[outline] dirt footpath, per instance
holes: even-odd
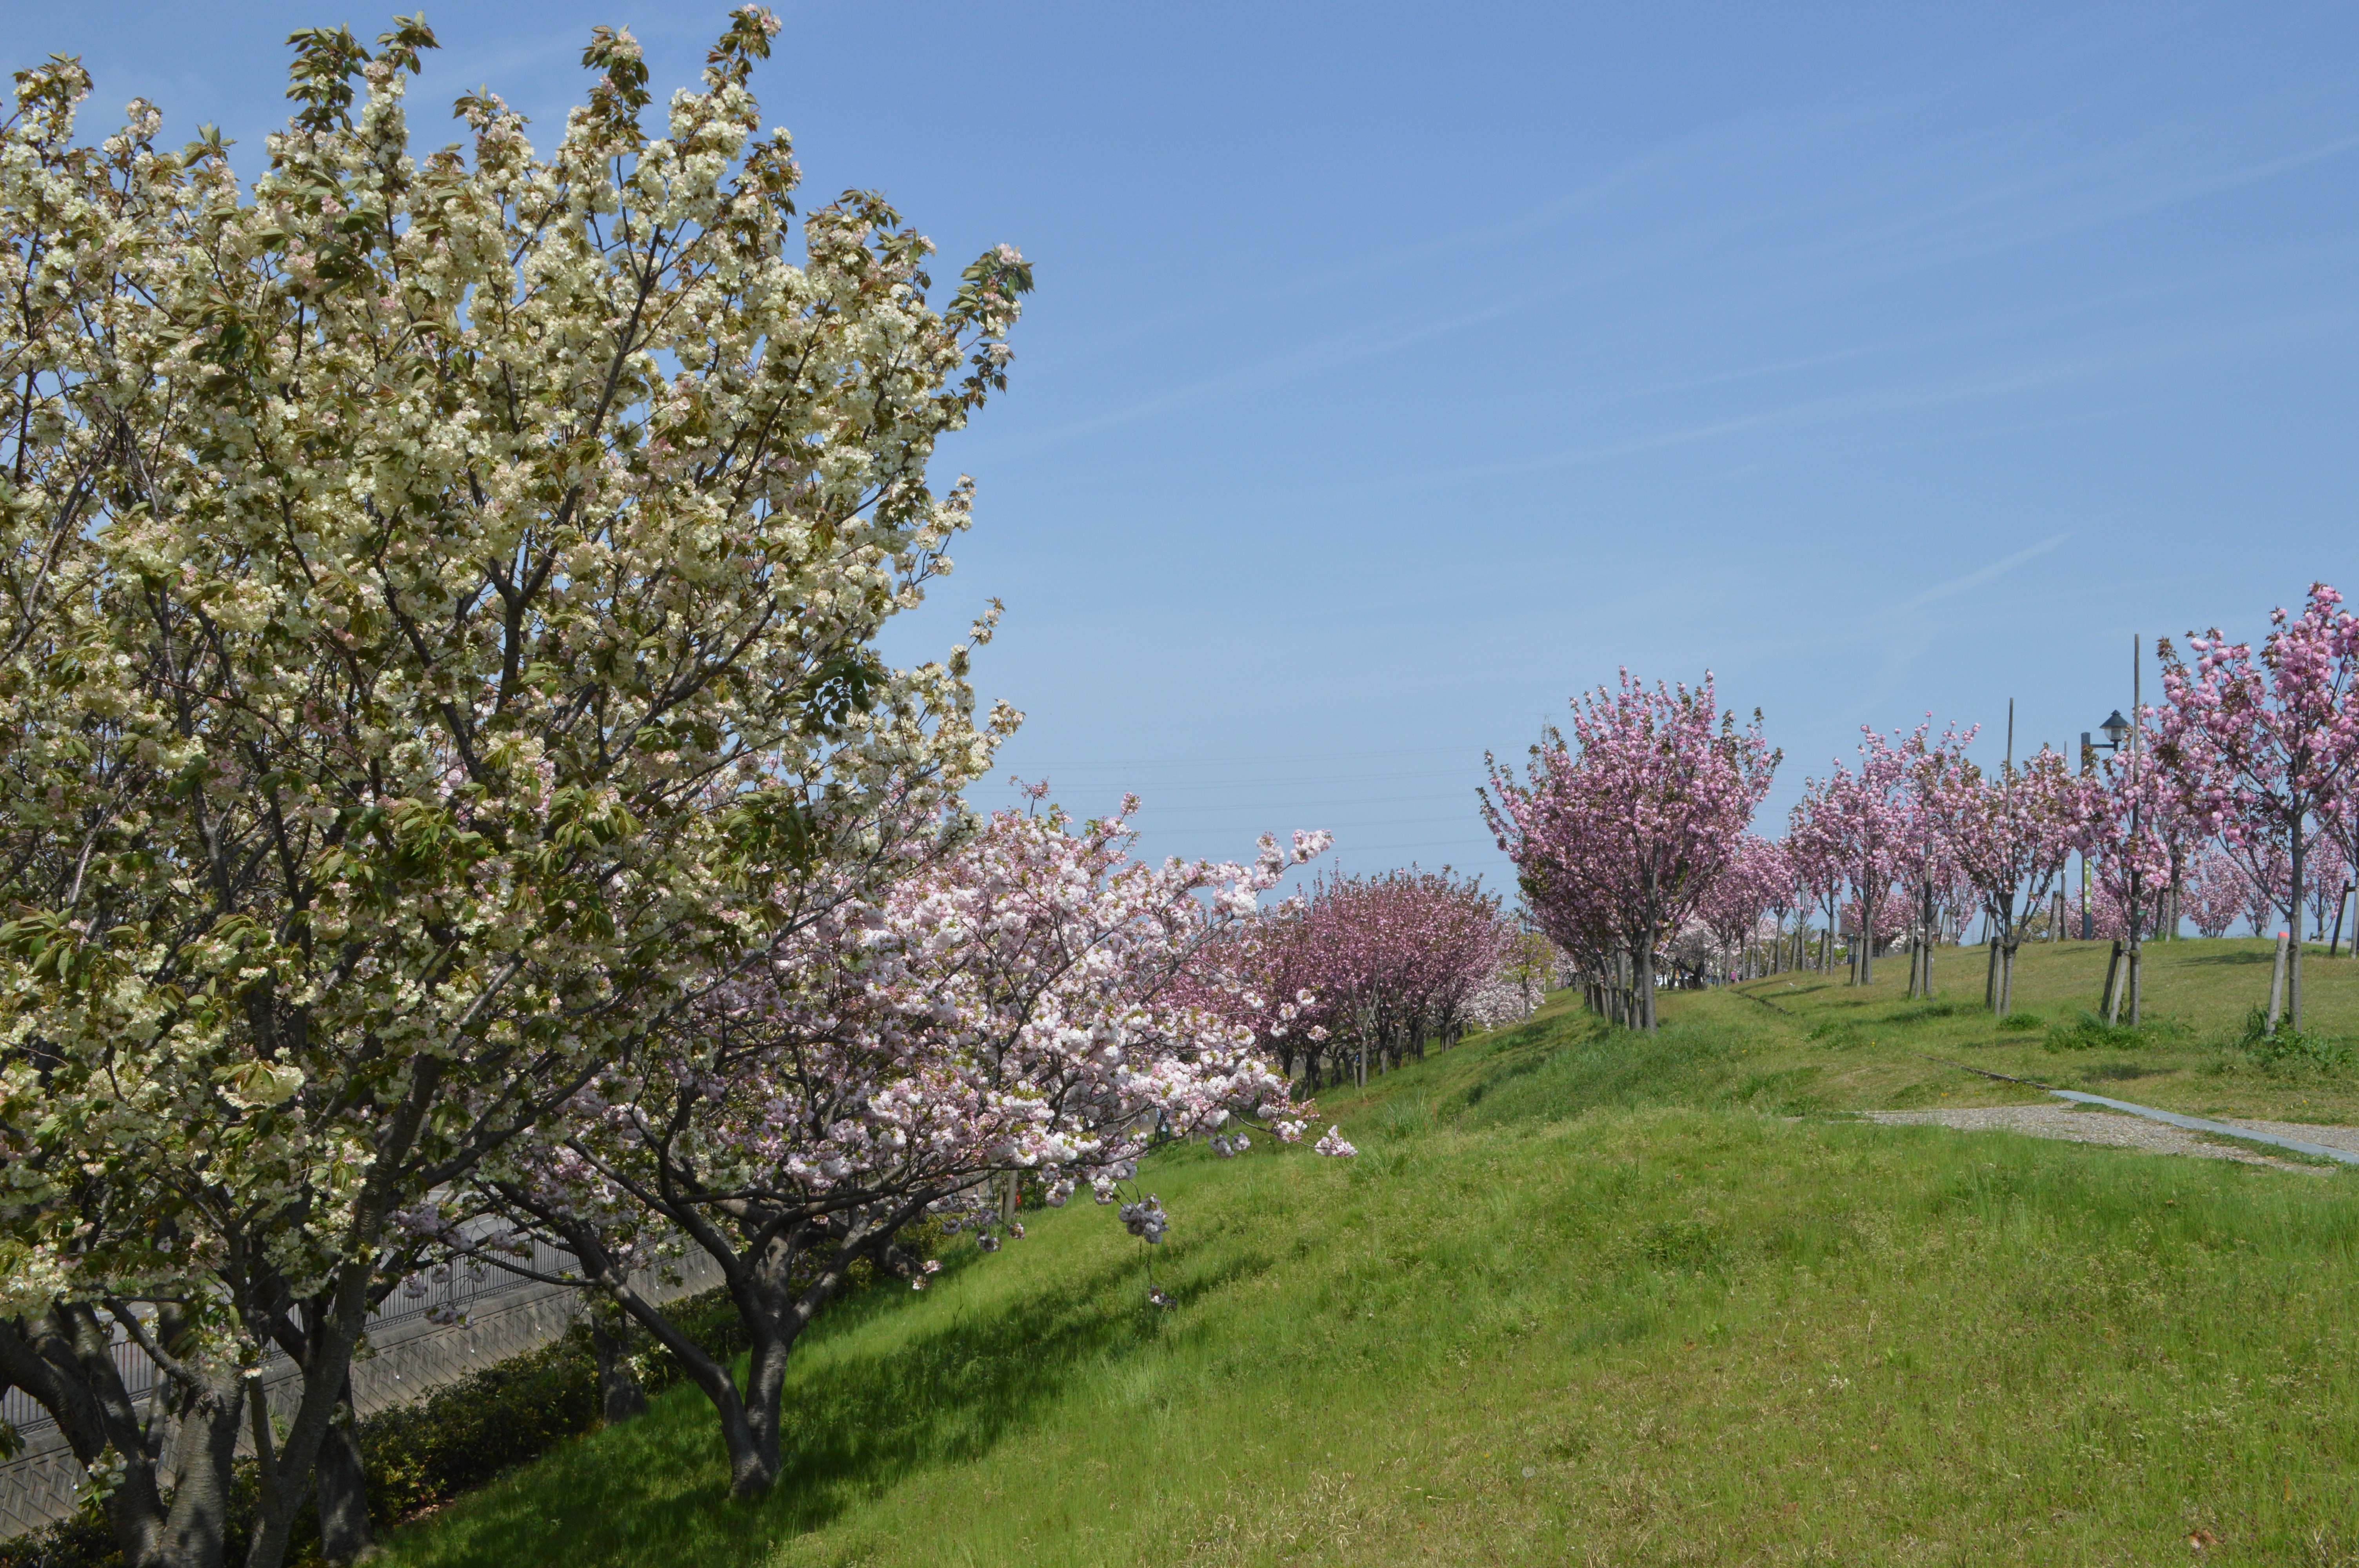
[[[2035,1136],[2239,1162],[2316,1174],[2329,1174],[2328,1167],[2264,1155],[2252,1149],[2207,1140],[2203,1135],[2169,1124],[2099,1108],[2060,1104],[1965,1108],[1863,1112],[1864,1119],[1886,1124],[1933,1124],[1964,1130],[2009,1130]],[[2334,1148],[2359,1152],[2359,1128],[2323,1126],[2219,1117],[2211,1119]]]

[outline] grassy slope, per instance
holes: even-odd
[[[1146,1307],[1142,1249],[1089,1206],[1038,1217],[1030,1238],[991,1259],[961,1247],[927,1294],[881,1293],[831,1320],[798,1357],[787,1479],[760,1505],[729,1505],[710,1416],[693,1390],[675,1390],[643,1422],[582,1441],[395,1540],[400,1563],[732,1564],[1723,1562],[2143,1563],[2177,1558],[2200,1528],[2234,1562],[2357,1562],[2359,1179],[1838,1119],[1843,1108],[2017,1093],[1918,1059],[1919,1050],[2061,1082],[2125,1065],[2148,1076],[2094,1080],[2168,1103],[2321,1116],[2353,1103],[2343,1077],[2220,1071],[2203,1031],[2240,1018],[2251,968],[2201,963],[2238,946],[2186,944],[2151,985],[2188,1023],[2180,1037],[2139,1050],[2051,1054],[1965,1012],[1902,1018],[1897,970],[1871,993],[1762,981],[1784,1014],[1731,992],[1675,997],[1655,1040],[1607,1033],[1566,1006],[1326,1103],[1364,1151],[1349,1163],[1262,1149],[1235,1162],[1173,1151],[1149,1170],[1177,1224],[1156,1265],[1178,1308]],[[2071,946],[2027,957],[2019,995],[2077,995]]]

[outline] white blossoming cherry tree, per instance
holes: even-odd
[[[1136,861],[1124,816],[1078,825],[1051,811],[995,813],[955,854],[919,869],[875,899],[845,903],[779,940],[762,967],[744,971],[671,1020],[658,1043],[590,1084],[538,1137],[516,1141],[474,1171],[475,1210],[461,1203],[419,1213],[410,1223],[460,1246],[462,1220],[488,1207],[513,1226],[478,1253],[516,1270],[513,1237],[534,1231],[573,1251],[591,1287],[604,1292],[670,1351],[716,1407],[737,1494],[765,1491],[778,1476],[783,1377],[795,1341],[866,1260],[923,1284],[926,1269],[897,1255],[896,1235],[929,1212],[976,1226],[987,1250],[997,1249],[1009,1181],[1037,1181],[1055,1205],[1083,1185],[1113,1203],[1154,1136],[1202,1137],[1224,1155],[1244,1151],[1251,1126],[1293,1142],[1310,1114],[1258,1052],[1253,1032],[1191,1000],[1181,976],[1228,931],[1256,914],[1256,895],[1326,847],[1325,834],[1297,834],[1290,854],[1266,838],[1255,864]],[[743,1383],[669,1319],[634,1276],[685,1249],[710,1259],[742,1321],[750,1353]],[[1160,1239],[1165,1217],[1151,1195],[1124,1207],[1125,1223],[1149,1240]],[[1351,1152],[1332,1133],[1321,1152]]]
[[[918,600],[971,503],[928,484],[935,443],[1005,383],[1005,338],[1030,275],[1013,250],[986,254],[939,307],[929,302],[928,244],[875,196],[853,192],[797,220],[788,138],[762,129],[748,81],[778,24],[745,8],[648,135],[647,73],[629,35],[600,30],[584,56],[598,80],[545,155],[495,97],[461,100],[473,142],[412,156],[402,91],[432,36],[409,18],[368,49],[341,29],[296,35],[292,117],[245,191],[217,138],[162,151],[151,106],[95,148],[73,140],[89,79],[71,59],[23,72],[0,143],[7,428],[0,443],[0,831],[11,914],[0,941],[9,1032],[0,1071],[0,1371],[57,1413],[135,1565],[220,1562],[231,1446],[245,1412],[263,1480],[247,1562],[282,1562],[372,1303],[418,1245],[393,1217],[455,1183],[585,1086],[673,1040],[672,1020],[911,851],[1014,716],[975,723],[964,657],[896,673],[872,651],[881,623]],[[241,1394],[266,1345],[299,1324],[301,1401],[279,1430]],[[142,1420],[103,1353],[117,1329],[151,1344],[169,1393]]]

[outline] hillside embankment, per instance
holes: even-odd
[[[1029,1238],[989,1257],[954,1243],[933,1289],[870,1294],[816,1329],[792,1368],[786,1476],[767,1500],[731,1506],[711,1413],[691,1389],[672,1390],[642,1420],[579,1441],[394,1538],[400,1564],[1182,1564],[1492,1563],[2351,1563],[2359,1554],[2359,1173],[2268,1158],[2206,1159],[1944,1126],[1877,1124],[1860,1114],[2058,1105],[1955,1064],[2190,1112],[2307,1126],[2359,1125],[2359,1072],[2341,1061],[2359,1011],[2359,964],[2311,961],[2307,1045],[2244,1046],[2243,1020],[2268,983],[2263,945],[2184,942],[2151,949],[2145,1030],[2108,1032],[2082,1016],[2103,974],[2102,946],[2026,949],[2012,1020],[1981,1012],[1979,953],[1943,952],[1933,1001],[1908,1002],[1901,961],[1867,989],[1806,975],[1667,998],[1659,1034],[1611,1032],[1561,997],[1535,1017],[1322,1102],[1363,1152],[1348,1162],[1263,1146],[1228,1162],[1192,1147],[1158,1154],[1141,1180],[1174,1215],[1172,1238],[1151,1254],[1086,1202],[1027,1218]]]

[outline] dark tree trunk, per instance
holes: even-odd
[[[764,1494],[776,1481],[779,1472],[783,1382],[790,1350],[800,1334],[847,1282],[850,1265],[861,1256],[891,1255],[890,1236],[938,1194],[916,1200],[890,1222],[828,1244],[832,1250],[816,1272],[797,1288],[791,1279],[799,1251],[787,1238],[772,1234],[749,1259],[694,1211],[672,1216],[723,1269],[728,1294],[748,1336],[748,1368],[742,1391],[727,1365],[690,1340],[656,1304],[644,1298],[592,1231],[565,1223],[561,1216],[545,1211],[537,1217],[559,1231],[582,1266],[584,1278],[663,1345],[714,1408],[729,1464],[732,1496],[746,1498]],[[529,1199],[516,1189],[503,1189],[513,1202],[531,1212]]]
[[[315,1500],[320,1528],[322,1558],[331,1564],[352,1564],[374,1554],[374,1542],[367,1501],[365,1469],[358,1444],[348,1379],[338,1417],[322,1439],[314,1468]]]
[[[1872,892],[1864,890],[1862,899],[1862,932],[1859,983],[1864,986],[1873,984],[1873,961],[1875,955],[1875,937],[1876,904]]]
[[[1649,940],[1641,944],[1641,950],[1636,957],[1636,1001],[1637,1012],[1636,1027],[1647,1033],[1653,1033],[1657,1026],[1653,942]]]
[[[590,1304],[587,1326],[596,1365],[603,1422],[609,1426],[620,1424],[644,1414],[647,1407],[645,1391],[629,1364],[626,1324],[605,1301],[593,1298]]]
[[[0,1321],[0,1377],[24,1390],[54,1417],[74,1456],[87,1466],[112,1450],[121,1465],[118,1480],[106,1496],[102,1509],[128,1568],[222,1568],[231,1470],[245,1393],[245,1379],[234,1369],[210,1374],[187,1365],[158,1392],[150,1421],[143,1424],[113,1362],[113,1326],[88,1303],[59,1304],[38,1316]],[[177,1314],[165,1314],[158,1323],[158,1347],[179,1344]],[[168,1446],[171,1454],[170,1501],[158,1463]]]
[[[373,1554],[374,1541],[367,1504],[365,1468],[357,1442],[357,1417],[348,1372],[343,1379],[337,1408],[322,1438],[312,1476],[322,1556],[331,1564],[353,1563]],[[299,1366],[308,1362],[309,1342],[302,1325],[324,1321],[332,1299],[323,1293],[304,1303],[301,1324],[290,1313],[281,1312],[273,1325],[273,1337],[281,1350]]]

